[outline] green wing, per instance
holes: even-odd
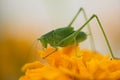
[[[47,48],[47,44],[49,44],[53,47],[58,47],[59,46],[58,43],[62,40],[67,37],[74,32],[74,31],[73,27],[63,27],[65,28],[61,28],[53,30],[41,36],[38,40],[40,40],[44,48]]]
[[[61,28],[54,30],[55,41],[57,45],[61,40],[62,40],[67,37],[74,32],[74,31],[73,27],[63,27],[65,28]]]
[[[58,44],[60,47],[64,47],[70,45],[72,45],[74,43],[75,39],[75,33],[74,35],[75,32],[71,34],[65,38],[61,40]]]

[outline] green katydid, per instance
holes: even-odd
[[[42,44],[43,48],[47,48],[47,46],[49,43],[51,47],[52,46],[54,49],[55,47],[55,50],[44,57],[42,58],[44,59],[48,57],[48,56],[52,54],[56,51],[57,51],[57,48],[60,47],[65,47],[70,45],[77,44],[87,39],[87,35],[86,33],[81,31],[87,24],[88,28],[88,29],[91,35],[91,32],[89,22],[93,19],[95,18],[96,19],[103,34],[107,45],[108,47],[112,58],[116,58],[113,54],[112,50],[106,35],[104,30],[98,17],[96,16],[98,15],[93,14],[88,20],[86,14],[83,8],[80,8],[79,10],[68,26],[61,28],[56,29],[49,32],[43,35],[39,38],[37,39],[40,40],[41,44]],[[73,27],[72,26],[73,23],[76,19],[80,13],[81,12],[83,12],[86,22],[77,30],[75,31]],[[91,41],[93,46],[93,48],[95,48],[94,44],[93,37],[91,37]]]

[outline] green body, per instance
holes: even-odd
[[[87,35],[83,32],[78,32],[80,33],[76,36],[71,37],[71,35],[72,35],[77,31],[74,31],[73,27],[65,27],[63,28],[59,28],[55,30],[53,30],[47,33],[39,38],[37,39],[41,41],[39,42],[41,42],[43,47],[46,48],[47,48],[47,44],[49,44],[53,47],[55,48],[59,47],[63,47],[71,45],[84,41],[87,37]]]
[[[47,48],[47,44],[49,44],[56,49],[55,50],[55,51],[52,52],[44,57],[44,59],[53,53],[57,50],[57,47],[64,47],[70,45],[75,45],[83,41],[87,38],[87,36],[84,32],[80,31],[87,25],[88,25],[88,28],[89,32],[91,35],[92,36],[92,35],[90,28],[89,22],[93,20],[92,19],[96,18],[95,19],[97,20],[97,24],[98,23],[101,30],[105,39],[107,45],[111,54],[111,57],[115,59],[119,59],[120,58],[116,58],[113,54],[112,50],[106,35],[101,23],[98,17],[96,16],[98,15],[93,14],[88,20],[86,14],[83,8],[80,8],[79,10],[68,26],[63,28],[59,28],[55,30],[53,30],[44,35],[37,39],[41,41],[43,47],[46,48]],[[86,21],[78,30],[74,31],[74,28],[72,27],[71,26],[76,19],[79,14],[82,10],[83,13]],[[94,45],[94,44],[93,37],[92,37],[91,36],[91,44]],[[92,46],[94,47],[96,46]]]

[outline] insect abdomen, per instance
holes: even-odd
[[[87,37],[86,33],[82,32],[78,32],[80,33],[76,36],[76,39],[77,43],[81,42],[87,39]]]
[[[75,34],[75,30],[73,33],[64,39],[63,39],[59,45],[61,47],[63,47],[71,45],[77,44],[85,40],[86,38],[87,40],[87,35],[83,32],[79,32],[79,33],[76,37]]]

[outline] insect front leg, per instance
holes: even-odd
[[[102,32],[104,37],[109,50],[112,58],[116,59],[120,59],[120,58],[116,58],[113,54],[113,52],[111,48],[110,44],[106,35],[101,23],[98,17],[96,17],[98,16],[94,14],[94,15],[89,18],[86,22],[86,23],[83,24],[82,27],[77,30],[75,34],[77,36],[82,29],[93,19],[95,18],[96,19],[98,24],[99,24],[99,26]]]
[[[45,59],[49,56],[51,55],[58,50],[58,48],[54,48],[56,49],[45,56],[41,58]]]

